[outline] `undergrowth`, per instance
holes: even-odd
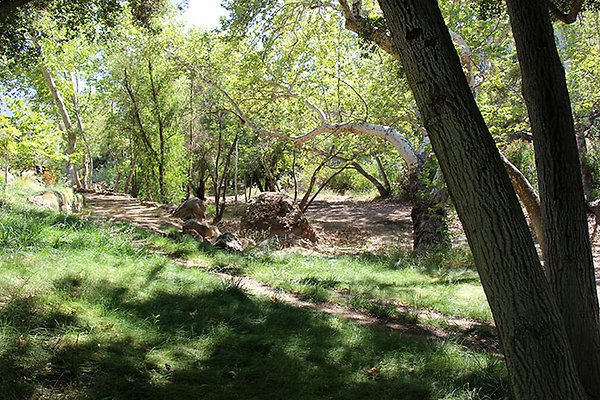
[[[191,398],[214,399],[500,399],[508,396],[505,367],[498,358],[466,349],[457,342],[416,338],[293,307],[270,298],[254,296],[242,290],[235,280],[221,281],[207,270],[223,268],[256,276],[286,289],[315,288],[324,292],[313,296],[327,298],[337,290],[346,290],[358,298],[391,297],[397,284],[409,289],[420,279],[417,274],[430,277],[440,289],[452,286],[449,282],[477,285],[469,271],[451,274],[379,258],[313,258],[270,254],[258,255],[232,255],[219,252],[182,237],[168,239],[136,230],[127,225],[97,224],[62,214],[42,212],[11,202],[3,202],[0,210],[0,399],[187,399]],[[192,258],[203,268],[187,268],[173,263],[167,255],[159,255],[147,248],[149,244],[177,257]],[[388,278],[400,271],[408,273],[402,282]]]

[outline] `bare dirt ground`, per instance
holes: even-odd
[[[409,203],[391,200],[378,202],[357,200],[344,196],[322,196],[308,208],[307,217],[313,223],[318,234],[321,251],[331,254],[356,253],[365,251],[374,252],[403,248],[408,251],[412,248],[410,209]],[[94,216],[128,221],[140,228],[162,233],[175,229],[181,230],[181,221],[170,217],[169,211],[153,205],[144,205],[137,199],[121,194],[86,193],[85,197],[87,206]],[[453,242],[454,246],[466,246],[466,241],[459,221],[455,218],[452,223]],[[222,231],[238,232],[240,216],[228,216],[220,226]],[[600,282],[600,234],[594,242],[593,251],[597,281]],[[590,233],[595,225],[595,218],[590,215],[589,219]]]
[[[398,201],[381,201],[377,202],[354,200],[344,196],[327,196],[313,202],[306,213],[309,220],[316,226],[322,243],[334,249],[336,253],[364,251],[379,251],[391,247],[405,247],[409,249],[412,245],[411,231],[413,226],[410,217],[411,206],[407,203]]]

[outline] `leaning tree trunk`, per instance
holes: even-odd
[[[551,296],[552,290],[543,273],[528,226],[492,137],[472,95],[436,0],[379,0],[410,85],[459,216],[464,227],[503,346],[515,399],[587,399],[575,367],[564,324],[555,301]]]
[[[509,176],[514,189],[517,195],[523,204],[529,216],[538,241],[542,249],[544,248],[544,239],[542,225],[541,209],[539,199],[535,190],[531,184],[518,168],[513,164],[501,153],[505,168]]]
[[[546,1],[540,0],[507,0],[509,13],[523,80],[523,93],[526,103],[533,135],[538,175],[545,243],[544,250],[549,277],[563,317],[579,374],[585,389],[594,399],[600,399],[600,320],[593,261],[587,221],[587,211],[582,183],[578,151],[570,102],[563,67],[558,54]]]

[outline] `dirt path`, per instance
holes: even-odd
[[[145,206],[139,200],[127,195],[118,194],[84,193],[86,207],[91,213],[92,217],[97,217],[105,219],[113,219],[131,222],[136,227],[158,233],[165,233],[172,229],[181,230],[181,225],[180,221],[171,217],[169,212],[159,207],[153,206]]]

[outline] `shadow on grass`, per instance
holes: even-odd
[[[157,290],[141,300],[129,295],[131,288],[101,280],[96,286],[87,290],[86,299],[111,311],[112,320],[118,317],[117,328],[105,321],[85,330],[85,317],[52,315],[51,310],[36,310],[46,315],[33,319],[22,326],[18,319],[4,318],[3,345],[0,355],[0,398],[17,399],[43,395],[79,399],[264,399],[433,399],[475,387],[484,399],[484,388],[492,386],[494,398],[506,396],[506,388],[496,383],[506,381],[502,365],[487,374],[461,370],[461,363],[473,357],[469,352],[456,359],[456,347],[438,341],[410,338],[386,330],[361,326],[264,298],[250,296],[232,283],[220,283],[210,290],[178,293]],[[57,339],[63,332],[51,318],[63,319],[81,334],[68,340]],[[36,306],[14,304],[10,315],[19,315],[18,307],[27,315],[35,315]],[[64,292],[77,291],[81,282],[62,281],[57,283]]]

